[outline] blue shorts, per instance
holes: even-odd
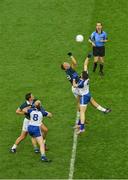
[[[91,94],[89,93],[80,97],[80,105],[86,105],[90,102],[91,96]]]
[[[42,134],[39,126],[35,126],[29,125],[28,128],[28,132],[30,136],[34,137],[38,137],[42,136]]]

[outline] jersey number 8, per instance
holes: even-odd
[[[34,114],[33,116],[33,120],[36,121],[38,120],[38,114]]]

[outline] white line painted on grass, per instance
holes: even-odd
[[[69,180],[72,180],[73,179],[74,169],[76,156],[77,144],[77,139],[78,135],[76,134],[76,130],[74,130],[73,144],[72,151],[71,159],[70,164],[69,176]]]

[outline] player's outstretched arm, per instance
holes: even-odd
[[[20,115],[24,115],[24,111],[22,111],[19,107],[16,111],[16,114]]]
[[[88,70],[89,58],[87,56],[84,63],[84,71],[87,71]]]
[[[77,62],[75,58],[70,51],[67,55],[71,58],[71,66],[74,70],[76,68],[77,64]]]
[[[84,71],[87,71],[88,69],[89,59],[93,56],[91,55],[93,54],[89,53],[84,62]]]

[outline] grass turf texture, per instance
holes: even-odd
[[[60,63],[67,59],[66,54],[68,51],[72,51],[78,60],[78,73],[82,68],[85,55],[90,48],[87,42],[89,35],[95,28],[95,23],[101,20],[104,24],[104,28],[109,34],[110,41],[107,45],[107,53],[105,65],[105,75],[103,79],[98,76],[98,72],[94,74],[91,72],[92,68],[92,61],[90,67],[91,91],[95,99],[102,104],[112,108],[112,113],[108,115],[104,115],[89,106],[87,114],[87,119],[91,120],[87,128],[87,132],[78,138],[78,142],[74,178],[128,178],[128,144],[127,97],[128,88],[127,79],[128,72],[127,69],[127,55],[128,57],[127,44],[128,39],[127,30],[128,25],[127,16],[128,2],[125,0],[105,0],[101,1],[87,0],[35,0],[0,0],[0,7],[0,65],[1,69],[0,74],[0,85],[1,83],[0,94],[1,99],[0,106],[1,111],[0,120],[1,124],[0,129],[0,178],[57,178],[68,178],[69,168],[72,146],[72,139],[73,135],[72,126],[74,125],[75,113],[75,100],[70,90],[70,85],[67,81],[64,74],[60,69]],[[52,120],[44,120],[49,127],[48,142],[49,148],[48,157],[52,159],[54,163],[48,164],[42,164],[39,160],[39,156],[34,154],[29,137],[19,146],[17,154],[10,154],[9,149],[14,142],[15,138],[19,135],[22,123],[22,117],[15,114],[15,110],[19,104],[23,101],[24,94],[30,91],[41,99],[46,109],[52,112],[54,116]],[[74,42],[75,34],[85,34],[86,42],[81,44]]]

